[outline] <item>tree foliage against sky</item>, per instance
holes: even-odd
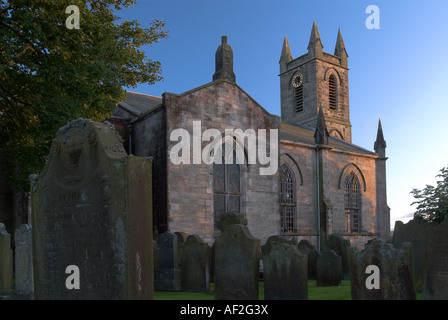
[[[168,36],[162,20],[154,20],[148,23],[148,28],[141,27],[139,21],[121,21],[116,12],[133,4],[134,0],[0,0],[0,152],[7,156],[7,165],[3,168],[15,187],[24,190],[28,188],[28,176],[32,173],[38,173],[44,165],[52,141],[58,129],[69,121],[80,117],[100,121],[109,117],[111,112],[117,103],[125,98],[125,91],[122,87],[135,87],[140,83],[153,84],[161,79],[161,62],[150,60],[140,48],[145,45],[151,45]],[[67,29],[65,20],[71,15],[65,11],[70,4],[79,7],[80,29]]]
[[[417,204],[417,209],[414,217],[423,219],[429,221],[434,221],[439,222],[443,221],[448,214],[448,166],[440,170],[441,173],[436,176],[442,180],[438,180],[436,186],[428,185],[423,189],[419,190],[414,188],[411,192],[416,200],[411,205]]]

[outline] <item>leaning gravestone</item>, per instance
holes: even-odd
[[[12,291],[13,264],[13,253],[11,247],[11,241],[10,234],[7,232],[4,224],[0,222],[0,295],[9,295]]]
[[[157,291],[180,291],[182,288],[182,276],[180,267],[180,261],[181,257],[178,251],[179,248],[178,243],[178,236],[171,231],[167,231],[158,235],[157,244],[159,252],[159,265],[155,274],[154,289]]]
[[[182,245],[181,255],[182,267],[182,291],[191,292],[210,292],[210,287],[209,271],[210,265],[210,249],[207,243],[204,243],[200,237],[196,235],[189,235],[186,240]]]
[[[342,257],[338,255],[332,250],[325,249],[317,256],[316,267],[316,286],[338,286],[341,284],[342,272]]]
[[[32,177],[32,214],[34,281],[36,299],[153,299],[152,208],[151,171],[152,162],[148,159],[127,155],[122,144],[122,139],[111,124],[78,119],[61,128],[53,141],[47,163],[41,175]]]
[[[265,245],[261,247],[262,251],[264,270],[264,295],[266,300],[308,300],[308,285],[307,256],[300,253],[296,244],[292,244],[287,241],[269,241],[270,237]]]
[[[448,219],[445,219],[440,225],[432,229],[428,236],[424,274],[425,274],[422,295],[422,299],[427,300],[448,300]]]
[[[253,237],[246,226],[238,224],[228,226],[222,234],[214,241],[214,274],[215,292],[214,296],[216,300],[258,300],[259,263],[260,255],[260,240]]]
[[[430,234],[437,223],[425,221],[421,219],[414,219],[405,224],[401,221],[397,221],[394,228],[392,240],[392,243],[395,248],[400,248],[403,242],[411,242],[413,246],[413,251],[414,263],[416,286],[421,292],[424,277],[423,270],[426,253],[428,235]]]
[[[32,250],[32,230],[31,225],[27,224],[22,224],[15,232],[15,293],[25,297],[32,298],[34,289],[33,280]]]
[[[348,250],[348,254],[350,273],[351,296],[353,300],[416,300],[416,294],[413,262],[412,243],[403,243],[399,250],[379,239],[376,239],[366,245],[364,250],[358,253],[355,248],[351,247]]]

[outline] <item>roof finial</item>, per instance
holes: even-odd
[[[217,49],[215,56],[215,72],[213,76],[213,81],[220,79],[226,80],[232,82],[236,82],[236,77],[233,71],[233,51],[230,45],[227,44],[227,36],[222,36],[221,39],[222,43]]]

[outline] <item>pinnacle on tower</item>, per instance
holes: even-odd
[[[374,144],[374,149],[377,154],[381,156],[379,157],[385,158],[385,152],[386,146],[387,148],[386,142],[384,139],[381,122],[381,120],[379,120],[378,127],[377,136],[376,140]]]
[[[285,34],[284,43],[283,41],[282,51],[279,63],[280,65],[280,73],[287,71],[287,62],[288,64],[291,60],[292,62],[292,57],[290,47],[286,36]]]
[[[328,140],[329,134],[326,124],[325,119],[322,108],[320,106],[317,120],[316,127],[314,136],[315,140],[315,143],[319,145],[324,145],[328,144]]]
[[[342,36],[340,28],[339,27],[337,39],[335,47],[334,55],[339,57],[341,60],[341,65],[345,67],[347,67],[347,61],[348,55],[345,46]]]
[[[283,62],[288,62],[292,60],[292,57],[290,48],[286,35],[285,35],[280,59],[280,63]]]
[[[227,36],[222,36],[221,39],[222,43],[217,49],[215,56],[215,72],[213,76],[213,81],[219,79],[226,80],[232,82],[236,82],[236,77],[233,71],[233,51],[230,45],[227,44]]]
[[[321,58],[323,54],[323,47],[319,33],[316,22],[314,20],[313,24],[309,42],[308,49],[309,54],[311,54],[313,58]]]

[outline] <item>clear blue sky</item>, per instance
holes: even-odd
[[[415,206],[410,206],[414,199],[410,193],[413,188],[423,189],[426,184],[435,184],[440,169],[448,165],[447,133],[448,123],[448,51],[448,0],[417,1],[389,0],[311,0],[307,1],[267,0],[137,0],[137,4],[117,13],[128,20],[139,20],[143,27],[154,19],[165,20],[169,37],[150,47],[144,48],[150,58],[161,61],[164,81],[152,86],[143,85],[127,90],[158,96],[165,92],[181,93],[211,81],[214,70],[214,56],[222,35],[226,35],[234,53],[234,70],[238,84],[270,113],[280,115],[279,60],[284,36],[288,36],[293,58],[306,54],[312,23],[316,20],[325,51],[333,54],[339,26],[340,27],[349,57],[349,86],[352,134],[353,143],[372,151],[377,131],[378,119],[381,119],[385,139],[387,143],[387,181],[388,203],[391,209],[391,227],[397,218],[415,211]],[[380,29],[369,30],[365,23],[370,14],[365,13],[368,5],[376,5],[380,11]]]

